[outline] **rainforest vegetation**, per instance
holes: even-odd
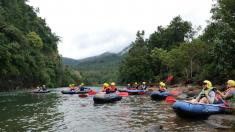
[[[119,81],[124,83],[136,81],[147,81],[151,82],[155,81],[164,80],[168,75],[172,75],[175,77],[175,81],[188,80],[201,80],[208,79],[216,83],[223,83],[228,79],[235,79],[235,4],[234,0],[218,0],[211,10],[212,17],[207,26],[203,31],[201,35],[198,35],[200,27],[194,28],[191,22],[183,20],[180,16],[175,16],[168,26],[158,26],[155,32],[150,35],[147,39],[144,37],[145,33],[144,31],[137,31],[136,40],[132,42],[131,46],[132,46],[128,53],[121,62],[120,68]]]
[[[70,82],[75,81],[79,79],[79,74],[68,67],[63,65],[61,60],[61,56],[58,54],[57,45],[61,38],[54,33],[53,33],[46,23],[45,20],[37,16],[39,9],[35,9],[31,6],[27,5],[27,0],[0,0],[0,91],[3,91],[12,89],[29,88],[44,84],[50,87],[66,86]]]

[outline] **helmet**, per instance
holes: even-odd
[[[112,82],[111,85],[114,86],[115,86],[115,82]]]
[[[233,80],[228,80],[227,82],[227,86],[230,87],[234,87],[235,85],[235,81]]]
[[[83,86],[84,84],[85,83],[81,83],[80,86]]]
[[[146,82],[141,82],[144,84],[146,84]]]
[[[165,83],[161,82],[158,84],[162,87],[165,87]]]
[[[130,83],[128,83],[128,86],[130,86]]]
[[[108,83],[104,83],[103,86],[108,87],[109,87],[109,84]]]
[[[133,84],[137,85],[139,83],[136,82]]]
[[[203,86],[205,84],[207,88],[211,88],[212,87],[212,83],[208,80],[204,80],[203,82]]]

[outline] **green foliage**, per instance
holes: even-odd
[[[121,61],[121,56],[117,54],[109,53],[105,53],[98,56],[86,58],[86,59],[79,60],[75,60],[67,58],[63,58],[63,60],[64,64],[72,66],[74,69],[78,69],[79,70],[81,75],[80,74],[81,79],[78,81],[83,82],[87,85],[94,85],[101,84],[105,82],[117,82],[118,69],[120,61]]]
[[[31,32],[27,34],[27,38],[29,42],[29,44],[31,44],[34,48],[41,49],[43,47],[43,43],[42,40],[39,35],[36,34],[38,33],[32,32]]]
[[[138,30],[137,35],[135,42],[132,43],[132,46],[130,50],[129,51],[128,55],[125,56],[121,63],[120,69],[119,80],[121,82],[126,82],[124,83],[138,81],[143,81],[147,79],[149,80],[151,76],[151,72],[149,69],[149,59],[150,59],[149,55],[149,51],[147,47],[147,43],[144,39],[144,31],[140,32]]]
[[[64,85],[62,80],[66,81],[70,76],[74,76],[71,78],[76,81],[79,77],[70,72],[64,76],[63,71],[65,70],[61,62],[61,58],[58,54],[57,48],[57,44],[60,38],[53,33],[52,33],[50,29],[46,24],[44,20],[37,16],[33,8],[25,3],[25,0],[1,0],[0,3],[0,68],[0,91],[18,88],[27,88],[35,86],[44,84],[55,87]]]
[[[169,25],[165,28],[161,26],[158,26],[158,30],[156,31],[152,34],[150,36],[148,44],[150,49],[152,49],[156,47],[159,48],[167,49],[168,50],[179,45],[179,43],[183,42],[186,40],[192,39],[192,38],[194,34],[192,27],[192,24],[189,22],[181,20],[183,19],[179,16],[178,16],[174,18],[173,19]]]
[[[185,43],[181,43],[179,47],[173,49],[167,52],[167,51],[162,49],[156,48],[152,51],[151,57],[155,60],[156,59],[161,61],[163,65],[165,65],[170,73],[172,73],[175,75],[183,77],[183,79],[192,79],[193,77],[197,78],[197,75],[200,74],[201,70],[201,64],[202,66],[205,62],[205,59],[208,54],[209,53],[207,49],[209,48],[206,44],[200,41],[196,40],[193,40],[195,41]]]
[[[209,73],[213,73],[212,75],[217,76],[215,77],[220,78],[215,81],[221,80],[222,82],[228,79],[234,78],[235,76],[234,72],[235,62],[234,57],[235,59],[235,40],[234,42],[235,34],[235,4],[233,0],[218,0],[213,9],[211,10],[213,14],[211,23],[206,27],[205,32],[201,37],[202,39],[211,45],[212,49],[210,53],[210,64],[214,64],[210,70]]]
[[[174,18],[167,27],[158,26],[157,31],[150,35],[148,41],[143,40],[139,44],[138,40],[142,40],[138,32],[136,41],[132,43],[132,46],[129,52],[125,57],[121,64],[120,71],[120,79],[122,82],[146,80],[151,81],[154,79],[158,81],[164,79],[169,74],[173,74],[176,80],[201,80],[208,79],[214,82],[223,82],[226,80],[235,78],[235,39],[235,4],[234,0],[218,0],[211,11],[213,12],[212,20],[199,38],[195,38],[196,31],[192,29],[192,25],[190,22],[184,21],[178,16]]]

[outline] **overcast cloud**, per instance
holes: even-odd
[[[133,41],[135,40],[137,30],[145,30],[147,36],[156,30],[157,26],[167,26],[174,16],[180,15],[184,20],[191,21],[193,25],[205,27],[207,23],[205,22],[211,18],[210,10],[212,6],[212,0],[30,0],[29,4],[35,7],[39,7],[40,11],[39,16],[46,19],[46,21],[49,26],[57,35],[61,37],[61,41],[58,46],[59,53],[64,57],[68,57],[76,59],[84,58],[100,54],[104,52],[119,52]]]

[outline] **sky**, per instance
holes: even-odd
[[[137,30],[144,30],[146,38],[157,29],[158,26],[167,26],[173,18],[179,15],[184,19],[182,20],[190,21],[195,26],[202,26],[203,29],[207,25],[207,21],[210,20],[211,15],[210,10],[214,1],[210,0],[29,0],[28,4],[40,10],[38,15],[46,20],[48,25],[56,35],[61,36],[61,41],[58,45],[59,54],[65,57],[76,59],[80,59],[97,55],[107,52],[112,52],[117,53],[129,45],[135,40]]]

